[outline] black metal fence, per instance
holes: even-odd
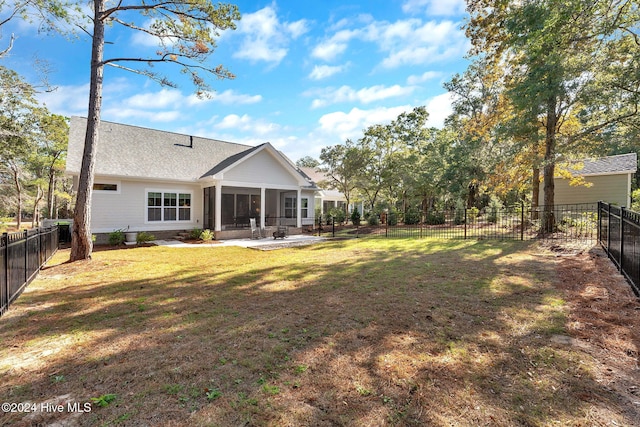
[[[636,295],[640,297],[640,213],[601,202],[598,205],[598,239],[602,247],[619,270],[626,278]]]
[[[58,227],[41,228],[12,233],[3,233],[0,242],[0,315],[7,311],[10,305],[22,292],[26,287],[37,275],[41,267],[56,251],[58,247]]]
[[[423,213],[420,220],[413,224],[400,223],[392,214],[381,215],[371,220],[364,218],[358,227],[351,223],[335,224],[330,220],[323,220],[321,228],[317,228],[317,232],[331,235],[335,237],[363,237],[479,239],[527,240],[540,239],[562,241],[581,241],[595,244],[597,240],[597,204],[557,205],[546,211],[543,206],[533,208],[523,204],[505,208],[498,208],[447,210],[433,210]],[[548,230],[543,219],[550,214],[554,216],[554,229]]]

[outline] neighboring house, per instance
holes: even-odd
[[[343,193],[335,189],[330,189],[328,185],[331,179],[323,172],[315,168],[307,167],[301,167],[300,169],[311,181],[316,183],[318,187],[320,187],[316,194],[315,205],[322,215],[327,213],[334,208],[340,208],[346,211],[347,209],[347,203],[346,198]],[[362,215],[363,211],[363,203],[351,200],[348,211],[349,213],[353,212],[354,208],[357,208]]]
[[[593,159],[586,159],[576,163],[569,171],[572,178],[579,178],[578,185],[571,185],[572,179],[558,176],[554,179],[555,183],[555,205],[572,204],[594,204],[601,201],[627,207],[631,207],[631,187],[632,175],[636,173],[637,167],[637,153],[625,154]],[[544,199],[542,184],[539,201],[542,206]]]
[[[151,232],[158,238],[165,238],[195,228],[216,230],[216,240],[250,236],[250,218],[255,218],[260,228],[286,224],[292,234],[301,232],[301,227],[313,224],[315,184],[297,170],[287,158],[267,142],[256,147],[101,121],[94,176],[91,224],[91,231],[95,234],[108,233],[120,229]],[[78,117],[71,117],[66,173],[74,177],[75,184],[79,175],[87,119]]]

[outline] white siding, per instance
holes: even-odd
[[[107,233],[119,229],[128,229],[134,231],[147,231],[180,230],[200,227],[202,223],[202,190],[199,185],[192,186],[184,184],[177,185],[168,183],[136,181],[129,181],[121,180],[119,193],[111,194],[107,191],[93,192],[91,227],[92,233]],[[191,221],[176,221],[155,223],[145,222],[146,216],[146,190],[174,191],[192,194],[191,207]],[[99,177],[95,177],[96,182],[101,182]]]
[[[301,193],[301,198],[308,198],[308,218],[302,218],[302,225],[313,225],[315,220],[315,191],[304,191],[304,189]]]
[[[600,201],[611,203],[621,206],[628,206],[629,200],[629,174],[617,174],[619,175],[585,176],[585,181],[594,184],[590,187],[582,186],[569,186],[569,180],[560,178],[555,178],[555,204],[570,204],[593,203]],[[543,184],[541,182],[540,204],[543,204],[544,196]]]
[[[241,162],[230,170],[224,173],[224,181],[231,181],[241,183],[246,183],[250,187],[259,187],[261,183],[267,186],[298,186],[298,182],[295,177],[286,170],[281,163],[276,160],[272,155],[265,150]]]

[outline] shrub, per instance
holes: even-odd
[[[206,241],[210,241],[214,240],[215,236],[214,232],[208,229],[206,229],[202,231],[199,237],[201,240]]]
[[[378,216],[374,214],[372,214],[368,217],[367,221],[368,225],[372,226],[376,226],[380,224],[380,222]]]
[[[467,217],[468,221],[472,223],[475,222],[479,214],[479,209],[475,206],[467,210]]]
[[[465,206],[463,201],[459,199],[458,199],[455,204],[454,220],[454,224],[459,225],[464,224],[465,220]]]
[[[487,218],[487,221],[491,223],[496,223],[498,219],[498,211],[503,208],[502,207],[502,203],[496,198],[492,197],[489,206],[489,210]]]
[[[124,243],[125,241],[125,234],[123,230],[116,230],[108,234],[108,242],[109,244],[114,246],[118,246]]]
[[[361,219],[361,215],[356,206],[353,211],[351,215],[351,220],[353,224],[353,225],[358,226],[360,225]]]
[[[396,226],[398,223],[398,212],[394,209],[390,209],[387,216],[387,224],[390,226]]]
[[[411,207],[405,212],[404,219],[404,223],[408,225],[418,224],[420,221],[420,212],[415,208]]]
[[[202,229],[198,228],[193,228],[190,232],[189,237],[194,240],[199,239],[202,232]]]
[[[346,219],[346,215],[345,211],[341,208],[333,208],[329,211],[329,215],[333,218],[334,223],[340,224],[344,223]]]
[[[155,240],[155,236],[152,234],[148,232],[142,231],[137,234],[136,240],[137,244],[143,244]]]
[[[631,205],[631,209],[637,212],[640,212],[640,189],[637,189],[632,192],[631,197],[632,201]]]
[[[426,218],[425,223],[429,225],[436,225],[445,224],[445,216],[443,212],[438,212],[430,211],[432,212],[428,212]]]

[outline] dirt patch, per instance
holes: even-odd
[[[640,349],[640,302],[633,293],[630,286],[599,247],[594,247],[589,250],[579,250],[572,255],[559,258],[558,273],[558,288],[564,291],[569,309],[567,328],[571,336],[570,345],[579,346],[581,350],[592,356],[595,363],[596,380],[618,396],[620,405],[631,418],[640,421],[640,370],[638,349]],[[562,247],[555,252],[565,253],[575,252],[576,248]],[[603,426],[607,420],[599,420]]]

